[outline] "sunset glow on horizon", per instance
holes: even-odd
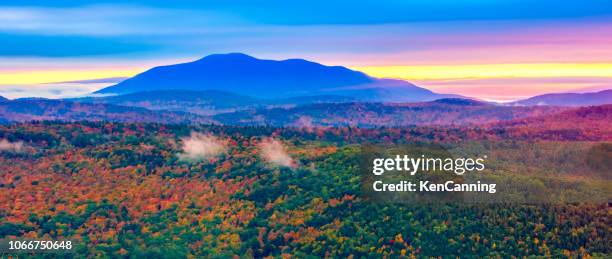
[[[612,77],[612,63],[596,64],[562,64],[496,64],[466,65],[426,66],[376,66],[352,67],[352,69],[358,70],[366,73],[372,76],[386,78],[395,78],[409,80],[453,79],[505,78],[511,77],[530,78],[567,77]]]
[[[456,89],[460,88],[462,94],[492,101],[509,101],[541,94],[553,92],[582,91],[587,90],[594,91],[612,88],[612,63],[582,64],[545,63],[541,64],[490,64],[470,65],[404,66],[382,66],[350,67],[353,69],[361,71],[371,76],[383,78],[401,79],[421,85],[431,90],[443,93],[457,93]],[[492,91],[481,85],[473,83],[487,80],[489,85],[496,85],[501,86]],[[542,82],[543,79],[554,79],[556,78],[563,79],[568,82]],[[592,80],[599,80],[601,84],[593,84]],[[516,85],[517,79],[522,79],[522,83]],[[574,79],[582,79],[583,83],[578,82]],[[505,85],[510,82],[514,85]],[[592,81],[583,80],[587,78]]]
[[[0,95],[10,98],[29,97],[59,98],[86,94],[90,91],[114,84],[153,67],[191,61],[215,53],[241,52],[262,59],[282,60],[292,58],[300,58],[327,65],[338,65],[361,71],[375,77],[402,79],[436,92],[457,94],[490,100],[508,101],[551,92],[594,91],[612,88],[612,10],[612,5],[604,2],[563,3],[543,0],[529,10],[503,2],[479,3],[459,3],[436,5],[424,2],[402,3],[331,3],[314,1],[307,7],[318,8],[316,13],[298,3],[286,3],[282,5],[262,4],[261,8],[248,8],[239,4],[222,4],[207,6],[174,3],[139,1],[131,4],[103,3],[93,4],[81,0],[72,2],[40,1],[33,5],[0,5]],[[294,10],[289,16],[285,10]]]
[[[130,77],[144,71],[143,70],[137,69],[125,70],[122,69],[118,70],[54,70],[32,71],[13,73],[6,73],[0,74],[0,81],[4,84],[22,85],[35,84],[45,84],[67,82],[83,80],[92,80],[119,77]]]

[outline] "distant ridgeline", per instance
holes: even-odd
[[[211,55],[189,63],[156,67],[109,87],[100,90],[88,97],[54,100],[38,98],[26,98],[10,100],[0,96],[0,123],[20,122],[34,120],[58,120],[63,121],[100,120],[124,122],[195,123],[213,123],[231,125],[315,126],[352,126],[367,127],[421,125],[480,125],[555,114],[568,110],[573,106],[588,106],[612,104],[612,90],[583,94],[565,93],[541,95],[507,104],[497,104],[455,95],[439,94],[402,80],[380,79],[340,66],[327,66],[300,59],[292,59],[279,61],[258,59],[241,53]],[[598,113],[610,112],[605,106]]]
[[[97,91],[98,94],[122,94],[146,91],[167,90],[219,90],[242,94],[257,98],[281,98],[301,96],[324,95],[338,95],[372,101],[427,101],[449,97],[458,97],[454,95],[438,94],[402,80],[380,79],[371,77],[363,73],[340,66],[327,66],[301,59],[291,59],[279,61],[259,59],[240,53],[210,55],[196,61],[180,64],[155,67],[115,85]]]

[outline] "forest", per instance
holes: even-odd
[[[516,122],[503,128],[433,127],[416,126],[397,128],[355,128],[351,127],[303,128],[256,126],[185,125],[175,124],[101,122],[30,122],[0,126],[0,237],[47,238],[53,239],[68,238],[77,240],[76,253],[90,257],[136,257],[159,258],[212,257],[303,257],[402,258],[449,257],[461,254],[476,258],[491,257],[505,258],[530,256],[578,258],[609,257],[612,252],[612,210],[609,202],[518,203],[383,203],[370,201],[362,193],[362,180],[358,169],[362,143],[397,144],[421,141],[448,143],[471,140],[529,139],[547,147],[546,151],[516,152],[511,157],[529,161],[542,161],[570,155],[572,151],[556,148],[558,143],[587,143],[599,175],[573,174],[575,167],[563,167],[568,178],[609,184],[610,129],[603,124],[592,123],[594,129],[602,132],[552,130],[544,133],[541,128],[523,126],[529,123],[549,123],[542,120]],[[547,175],[551,173],[536,166],[522,173],[523,164],[506,168],[531,180],[533,175]]]

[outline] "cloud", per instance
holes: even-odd
[[[206,11],[210,10],[222,13],[229,13],[239,17],[265,24],[287,24],[302,25],[325,24],[373,24],[423,22],[489,20],[526,20],[576,18],[595,16],[604,17],[609,14],[612,4],[607,1],[571,1],[535,0],[527,9],[517,1],[344,1],[325,1],[321,0],[303,1],[256,1],[257,5],[247,5],[248,1],[128,1],[139,6],[114,5],[109,4],[125,1],[103,1],[81,0],[55,1],[17,1],[23,6],[31,2],[44,7],[26,9],[14,7],[7,7],[16,11],[6,13],[5,21],[24,21],[23,28],[42,25],[37,20],[27,21],[41,16],[52,22],[70,16],[81,18],[96,18],[100,20],[107,17],[111,20],[120,18],[127,19],[131,16],[142,16],[158,9],[175,10],[189,10]],[[86,6],[98,2],[110,3],[103,5]],[[56,18],[47,12],[61,15]],[[89,9],[93,12],[83,12],[82,9]],[[76,6],[69,9],[61,6]],[[348,10],[343,13],[337,10]]]
[[[0,151],[10,152],[15,153],[20,153],[25,151],[25,149],[24,145],[22,141],[12,142],[9,141],[5,139],[0,139]]]
[[[117,96],[120,94],[110,93],[105,94],[97,93],[91,93],[89,94],[84,95],[81,97],[88,97],[99,98],[104,97]]]
[[[0,32],[0,40],[3,44],[3,48],[0,49],[0,55],[7,57],[73,57],[90,56],[111,55],[146,52],[158,48],[147,43],[132,41],[127,43],[125,40],[113,38],[105,38],[75,35],[28,35],[4,33]]]
[[[259,152],[263,159],[268,162],[274,165],[295,168],[296,164],[294,160],[290,157],[282,143],[278,140],[270,138],[265,138],[259,145]]]
[[[12,99],[28,97],[38,97],[54,99],[55,98],[68,98],[84,96],[103,87],[108,86],[108,84],[96,84],[92,83],[90,84],[46,84],[24,85],[4,85],[0,84],[0,95]]]
[[[236,22],[236,18],[221,13],[204,10],[169,8],[162,8],[140,5],[110,4],[99,4],[70,7],[6,7],[0,6],[0,31],[15,33],[31,33],[43,35],[74,35],[107,36],[161,35],[178,32],[182,33],[194,31],[194,28],[200,28],[195,31],[201,31],[205,28],[221,24],[232,24]]]
[[[112,6],[97,5],[93,6],[85,6],[69,8],[41,7],[0,7],[0,30],[14,32],[33,32],[47,34],[59,34],[106,35],[129,34],[135,31],[130,21],[135,21],[140,18],[152,17],[159,14],[155,9],[143,7],[127,6]]]
[[[54,82],[57,84],[67,83],[72,84],[82,84],[101,83],[118,83],[125,80],[129,78],[130,77],[110,77],[106,78],[100,78],[94,79],[78,80],[68,81],[58,82]],[[53,83],[49,83],[52,84],[54,84]]]
[[[308,116],[301,116],[292,124],[295,125],[297,127],[310,129],[314,127],[314,125],[312,117]]]
[[[111,96],[115,94],[93,94],[93,92],[125,79],[125,77],[112,77],[110,78],[103,78],[87,80],[80,80],[60,82],[33,84],[22,84],[10,85],[0,84],[0,95],[11,99],[31,97],[38,97],[54,99],[57,98],[93,97],[102,97]],[[0,72],[0,78],[3,76]]]
[[[213,158],[227,151],[227,141],[220,139],[219,138],[209,134],[205,134],[194,132],[192,132],[190,136],[181,139],[182,143],[182,149],[183,153],[178,154],[179,159],[187,161],[200,161]]]

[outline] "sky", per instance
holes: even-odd
[[[612,2],[596,0],[574,1],[520,0],[410,1],[258,1],[114,1],[60,0],[14,1],[0,1],[0,95],[10,98],[35,97],[55,98],[81,96],[110,85],[155,66],[190,61],[215,53],[242,52],[259,58],[276,59],[302,58],[328,65],[341,65],[365,72],[372,76],[403,79],[439,93],[453,93],[495,101],[509,101],[552,92],[588,92],[612,88]]]

